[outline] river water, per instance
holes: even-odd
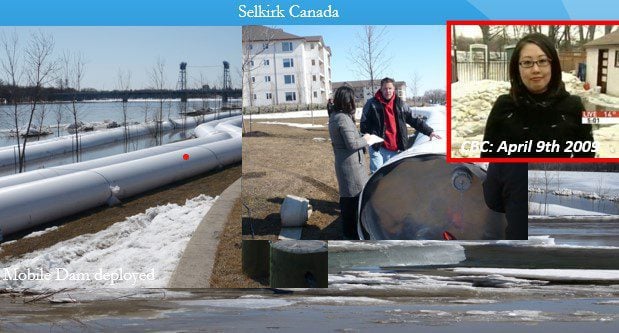
[[[221,99],[209,99],[199,100],[193,99],[183,103],[178,100],[164,100],[162,104],[157,100],[131,100],[126,103],[127,113],[127,122],[143,123],[153,120],[163,107],[163,119],[180,117],[180,112],[204,108],[218,109],[222,107]],[[123,122],[123,103],[119,101],[93,101],[91,102],[81,102],[76,104],[78,120],[86,123],[110,121]],[[53,126],[54,134],[40,138],[43,139],[51,138],[58,135],[56,129],[58,121],[60,125],[60,136],[69,134],[64,127],[73,122],[72,103],[42,103],[39,110],[45,110],[43,121],[43,126]],[[13,105],[0,105],[0,147],[16,144],[16,139],[9,137],[8,130],[14,129],[13,110]],[[22,126],[26,124],[29,105],[19,105],[20,113],[24,116],[19,120]],[[33,124],[40,125],[40,118],[35,118]],[[239,104],[240,100],[232,99],[230,103]],[[37,140],[37,137],[30,140]]]
[[[203,100],[193,100],[183,103],[178,100],[164,100],[162,106],[159,100],[140,100],[126,102],[127,118],[127,123],[143,123],[152,121],[163,105],[163,118],[181,118],[181,112],[190,111],[203,108],[220,109],[222,104],[220,99],[207,99]],[[104,128],[106,123],[114,121],[121,124],[124,118],[123,111],[123,103],[118,101],[77,102],[78,120],[87,123],[95,123]],[[121,141],[111,144],[94,147],[81,151],[78,161],[85,161],[156,146],[157,140],[152,134],[132,138],[126,143]],[[70,134],[66,129],[67,124],[72,122],[71,103],[44,103],[41,108],[46,110],[47,114],[42,125],[51,127],[54,133],[46,136],[28,138],[29,142],[49,139]],[[13,111],[11,105],[0,105],[0,147],[16,145],[16,138],[9,135],[9,131],[13,120],[9,113]],[[56,166],[76,162],[77,157],[72,152],[67,154],[59,155],[27,162],[26,171]],[[171,143],[189,138],[192,134],[193,129],[186,130],[174,130],[163,134],[161,144]],[[13,174],[17,172],[17,165],[0,167],[0,176]],[[60,128],[56,123],[56,111],[61,114]],[[27,111],[28,105],[21,105],[22,111]],[[231,104],[238,104],[241,100],[231,100]],[[40,121],[35,120],[37,127]]]
[[[595,212],[613,215],[619,215],[619,201],[613,201],[602,199],[592,199],[584,198],[572,195],[566,196],[557,195],[549,193],[546,195],[543,193],[529,193],[530,198],[529,201],[544,204],[554,204],[568,207],[578,209]]]

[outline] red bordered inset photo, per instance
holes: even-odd
[[[619,31],[615,28],[619,21],[447,21],[447,161],[455,162],[617,162],[619,157]]]

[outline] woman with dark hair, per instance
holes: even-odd
[[[345,239],[359,239],[356,235],[356,220],[359,195],[368,178],[368,174],[365,165],[365,158],[363,152],[369,138],[369,134],[361,136],[356,126],[355,117],[356,108],[354,100],[354,92],[352,88],[343,85],[335,91],[332,113],[329,118],[329,131],[335,158],[335,169],[338,182],[340,201],[341,217]]]
[[[495,102],[486,123],[484,138],[486,151],[481,153],[481,157],[595,157],[596,147],[592,134],[592,125],[582,124],[582,113],[585,109],[579,97],[568,93],[561,78],[562,74],[558,54],[551,40],[543,34],[534,33],[525,36],[517,43],[509,63],[510,82],[511,86],[509,94],[499,96]]]

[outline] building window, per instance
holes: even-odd
[[[313,58],[311,61],[312,66],[316,65],[315,64],[315,60]]]
[[[318,96],[318,95],[317,91],[314,91],[313,93],[315,98],[319,97]]]
[[[286,68],[290,67],[294,67],[294,63],[292,58],[287,58],[283,59],[283,67]]]
[[[312,75],[312,79],[314,82],[318,80],[317,79],[316,75]]]
[[[315,48],[315,44],[313,43],[310,44],[311,49],[314,49]]]
[[[254,62],[252,59],[250,62],[250,66],[253,67],[254,66]]]
[[[248,48],[249,50],[253,50],[253,45],[252,44],[248,44]]]
[[[296,92],[287,92],[286,91],[285,96],[286,101],[296,101]]]
[[[285,84],[294,84],[295,82],[295,80],[294,75],[284,75],[284,80]]]
[[[253,99],[256,100],[257,99],[257,95],[255,94],[253,94]]]
[[[269,59],[265,59],[263,62],[263,63],[265,66],[269,66],[270,64],[270,63]]]
[[[269,46],[268,43],[263,43],[263,50],[268,49]]]
[[[266,99],[268,100],[272,99],[272,93],[266,93]]]
[[[255,83],[255,77],[252,76],[251,79],[252,83]]]
[[[271,81],[271,77],[269,76],[268,76],[263,77],[265,78],[265,82],[270,82]]]
[[[292,52],[293,50],[293,43],[291,42],[282,42],[282,51],[285,52]]]
[[[619,51],[618,49],[615,53],[615,67],[619,67]]]

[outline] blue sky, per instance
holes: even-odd
[[[419,94],[430,89],[446,89],[446,39],[445,26],[431,25],[426,26],[420,25],[397,25],[386,27],[386,39],[388,43],[386,53],[392,60],[385,72],[385,76],[393,77],[398,81],[406,81],[410,88],[414,71],[421,76]],[[363,26],[277,26],[287,32],[301,36],[322,35],[326,45],[330,46],[332,50],[331,64],[332,68],[332,78],[333,82],[352,80],[370,79],[358,76],[349,56],[350,52],[357,43],[356,35],[362,31]]]
[[[239,71],[241,59],[241,27],[128,27],[0,27],[0,37],[3,33],[10,34],[17,31],[22,45],[26,43],[31,33],[40,30],[53,36],[55,43],[55,52],[58,57],[65,50],[72,52],[82,52],[86,61],[83,88],[112,89],[117,88],[118,70],[131,71],[131,88],[136,89],[152,86],[149,74],[159,57],[165,62],[166,85],[170,88],[175,88],[178,80],[180,62],[188,62],[188,87],[198,87],[201,80],[201,73],[206,84],[221,86],[223,71],[223,61],[227,60],[231,65],[232,86],[240,87]],[[0,59],[5,55],[1,52]],[[5,76],[0,72],[0,78]]]

